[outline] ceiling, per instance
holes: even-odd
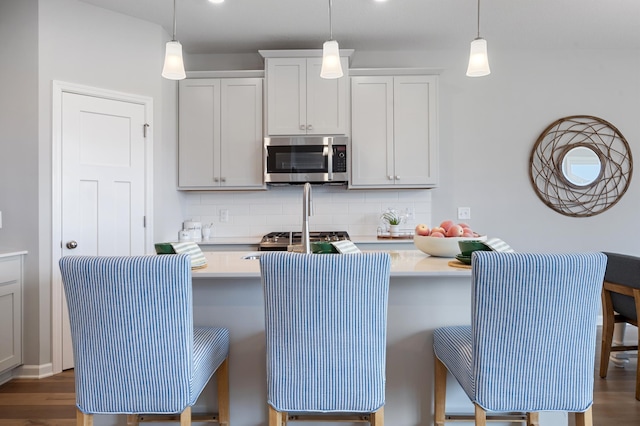
[[[487,40],[489,48],[508,49],[526,48],[557,49],[640,49],[640,0],[482,0],[481,5],[480,35]],[[213,4],[206,0],[177,0],[177,38],[187,53],[248,53],[263,49],[320,49],[329,36],[328,0],[226,0],[220,4]],[[477,2],[473,0],[389,0],[382,2],[371,0],[333,0],[333,35],[343,49],[368,50],[413,50],[466,49],[477,32]],[[161,25],[170,35],[173,30],[173,0],[80,0],[87,3]]]

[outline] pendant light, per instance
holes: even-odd
[[[326,79],[334,79],[342,77],[343,73],[340,60],[339,46],[337,41],[333,40],[332,33],[332,0],[329,0],[329,13],[330,35],[330,39],[323,44],[323,55],[322,66],[320,74],[320,77]]]
[[[478,0],[477,23],[477,36],[471,43],[470,50],[470,54],[467,72],[466,75],[470,77],[479,77],[489,75],[490,71],[487,52],[487,44],[486,40],[480,37],[480,0]]]
[[[162,72],[162,77],[173,80],[181,80],[186,78],[182,53],[182,46],[180,42],[176,40],[176,0],[174,0],[173,21],[173,36],[172,41],[166,43],[166,48],[164,66]]]

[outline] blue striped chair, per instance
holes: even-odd
[[[596,346],[596,319],[600,309],[600,296],[607,259],[603,253],[561,254],[535,254],[488,252],[473,252],[472,259],[472,306],[471,325],[439,328],[434,331],[435,375],[434,409],[436,426],[442,426],[446,420],[455,420],[457,416],[446,416],[445,411],[447,369],[454,376],[475,406],[475,425],[486,425],[487,412],[521,412],[520,419],[526,421],[528,425],[538,425],[538,411],[564,411],[576,413],[576,426],[592,425],[591,407],[593,398],[594,365]]]
[[[264,290],[269,426],[280,426],[292,420],[326,420],[369,421],[370,425],[383,426],[384,420],[387,307],[390,269],[390,256],[384,253],[334,254],[307,254],[276,252],[261,255],[260,262]]]
[[[127,414],[128,425],[137,425],[139,421],[153,421],[159,418],[179,420],[181,425],[190,425],[192,417],[191,408],[210,379],[217,371],[218,413],[203,416],[225,426],[229,425],[228,367],[229,331],[222,328],[193,326],[191,269],[189,255],[114,257],[72,256],[62,258],[59,263],[68,304],[75,366],[75,382],[78,425],[93,425],[93,414]]]

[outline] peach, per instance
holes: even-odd
[[[433,232],[438,232],[444,235],[446,234],[446,230],[444,228],[440,227],[435,227],[431,229],[431,234],[435,233]]]
[[[460,237],[462,236],[464,231],[462,227],[454,224],[447,231],[445,235],[448,237]]]
[[[475,236],[474,232],[469,229],[464,229],[464,231],[462,235],[462,237],[475,237]]]
[[[445,238],[445,236],[442,232],[436,231],[432,231],[430,236],[432,237],[439,238]]]
[[[444,220],[440,225],[440,227],[444,229],[446,231],[448,231],[450,227],[454,225],[454,222],[451,220]]]
[[[467,228],[470,229],[470,226],[468,224],[464,223],[459,223],[457,224],[463,228]]]
[[[415,234],[423,236],[429,236],[430,234],[430,230],[427,225],[423,224],[418,224],[415,229]]]

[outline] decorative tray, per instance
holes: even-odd
[[[414,234],[410,232],[406,232],[404,233],[400,233],[397,235],[390,235],[390,233],[382,233],[377,235],[378,240],[379,239],[413,239],[414,235]]]

